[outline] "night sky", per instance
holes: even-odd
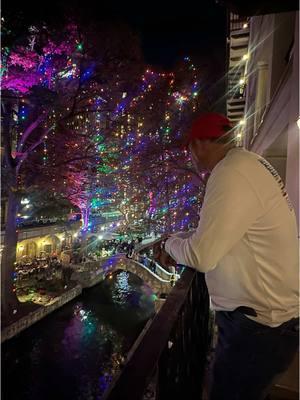
[[[180,57],[188,54],[202,60],[206,57],[216,57],[218,53],[224,53],[226,40],[225,36],[226,20],[226,9],[214,1],[216,0],[188,1],[182,2],[178,5],[167,6],[162,0],[163,5],[159,6],[152,2],[140,2],[140,6],[129,2],[116,2],[97,0],[90,0],[86,1],[78,0],[51,0],[49,3],[35,0],[5,0],[2,9],[2,14],[5,18],[8,12],[13,22],[18,15],[27,23],[32,23],[42,20],[54,22],[60,17],[69,16],[74,12],[94,21],[106,20],[117,24],[119,20],[127,23],[139,34],[142,40],[143,49],[146,61],[151,64],[158,65],[168,68]]]
[[[131,12],[127,9],[119,9],[119,17],[124,19],[135,29],[140,33],[146,59],[149,63],[167,66],[171,66],[174,61],[187,54],[203,60],[207,55],[209,57],[215,53],[224,51],[225,45],[226,12],[224,8],[218,5],[212,0],[203,0],[198,2],[202,7],[195,7],[179,5],[169,8],[153,7],[146,10],[140,10],[136,9]]]
[[[144,1],[135,6],[133,2],[113,2],[109,0],[50,0],[49,3],[35,0],[5,0],[2,9],[2,14],[13,27],[19,20],[19,25],[26,26],[42,20],[48,23],[57,23],[72,15],[78,15],[86,21],[100,22],[107,21],[116,26],[119,22],[128,24],[140,37],[145,61],[154,67],[166,70],[171,70],[175,63],[185,56],[190,56],[196,65],[203,70],[207,78],[208,85],[213,82],[221,82],[214,97],[220,96],[225,87],[222,78],[225,74],[226,56],[226,8],[219,4],[214,0],[185,1],[170,5],[162,0],[160,2]]]

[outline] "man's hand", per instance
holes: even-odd
[[[176,266],[176,262],[165,250],[161,248],[161,241],[160,241],[153,246],[153,252],[154,260],[160,265],[166,268],[170,267],[171,266]],[[165,240],[166,238],[162,239]]]
[[[160,257],[158,263],[162,266],[166,268],[173,266],[175,267],[176,265],[176,261],[163,249],[161,249],[161,252]]]

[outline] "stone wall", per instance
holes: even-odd
[[[72,300],[76,297],[82,293],[82,288],[80,284],[71,289],[67,292],[56,298],[56,299],[51,305],[47,306],[42,306],[34,311],[30,313],[14,323],[5,328],[1,332],[1,343],[11,338],[40,320],[55,310]]]

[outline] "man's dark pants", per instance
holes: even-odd
[[[299,347],[299,319],[293,319],[275,328],[269,327],[258,323],[250,319],[240,311],[236,310],[231,312],[216,311],[216,322],[219,332],[211,378],[210,393],[209,400],[261,400],[265,398],[275,379],[289,367]]]

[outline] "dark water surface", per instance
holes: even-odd
[[[144,284],[138,277],[122,270],[92,289],[87,290],[79,297],[26,330],[17,337],[3,344],[2,349],[2,400],[100,400],[104,390],[108,386],[122,359],[126,354],[148,319],[154,312],[154,297],[150,288]]]

